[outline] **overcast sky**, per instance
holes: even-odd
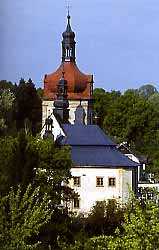
[[[82,72],[94,74],[95,87],[101,87],[111,91],[113,89],[122,91],[129,88],[137,88],[142,85],[148,83],[154,83],[159,90],[159,0],[70,0],[71,8],[71,19],[72,27],[76,34],[76,45],[77,63]],[[21,77],[27,79],[31,77],[37,86],[43,87],[42,81],[44,74],[55,71],[61,60],[61,35],[66,26],[66,17],[67,13],[65,0],[0,0],[0,79],[10,80],[17,83]]]

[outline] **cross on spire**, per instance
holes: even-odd
[[[67,7],[67,13],[68,15],[67,16],[69,20],[70,18],[70,11],[71,7],[70,2],[69,0],[67,2],[66,9]]]

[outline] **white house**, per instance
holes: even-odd
[[[74,125],[66,124],[63,125],[63,128],[66,135],[62,141],[62,145],[71,145],[71,154],[74,165],[71,170],[72,178],[69,183],[69,186],[75,190],[80,196],[74,200],[71,205],[72,210],[83,213],[88,213],[91,208],[95,203],[97,201],[107,200],[110,199],[114,199],[121,203],[126,203],[128,199],[130,190],[136,191],[137,187],[137,170],[138,164],[130,160],[124,155],[116,149],[116,144],[111,141],[109,137],[105,135],[103,131],[96,125],[87,125],[76,123]]]

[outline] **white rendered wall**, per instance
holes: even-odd
[[[53,112],[52,114],[53,110],[51,108],[52,103],[51,102],[47,103],[50,105],[43,105],[42,108],[43,112],[42,121],[42,128],[41,135],[42,139],[45,132],[45,128],[44,123],[45,125],[45,120],[49,115],[52,118],[53,122],[53,127],[52,132],[54,136],[54,141],[56,140],[59,135],[61,135],[65,136],[65,134],[63,130],[59,124],[57,120],[53,114]]]
[[[77,176],[81,177],[81,183],[80,187],[76,187],[73,182],[73,178],[70,180],[69,185],[72,188],[79,194],[80,204],[80,208],[78,209],[73,209],[73,206],[72,208],[73,210],[81,213],[88,213],[96,201],[101,201],[111,199],[116,199],[118,202],[125,203],[127,202],[129,190],[128,185],[132,190],[132,170],[127,169],[127,170],[122,169],[104,168],[97,168],[99,167],[93,168],[84,168],[78,167],[80,168],[72,168],[71,171],[71,175],[73,176]],[[96,184],[96,177],[103,177],[104,179],[104,186],[102,187],[97,187]],[[108,178],[116,178],[116,184],[113,188],[108,185]]]
[[[125,154],[128,158],[135,162],[140,164],[139,160],[135,155],[131,154]],[[138,182],[140,179],[140,175],[141,167],[139,164],[138,169]],[[143,167],[143,166],[142,165],[142,167]]]
[[[44,125],[45,121],[45,119],[49,116],[47,115],[53,112],[54,105],[53,107],[54,101],[45,101],[45,99],[42,103],[42,126]],[[77,107],[80,103],[80,101],[78,100],[69,100],[69,122],[72,124],[74,124],[75,116],[75,111]],[[88,108],[88,101],[81,101],[81,104],[85,111],[86,115],[85,120],[85,124],[87,124]]]

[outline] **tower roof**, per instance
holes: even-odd
[[[66,29],[63,33],[63,37],[67,36],[71,36],[75,37],[75,34],[72,30],[70,22],[71,17],[68,12],[67,19],[67,25]]]
[[[76,63],[75,50],[75,45],[76,43],[74,39],[75,38],[75,34],[72,30],[70,22],[70,18],[71,18],[69,13],[68,11],[67,22],[67,26],[65,32],[63,32],[62,37],[63,35],[62,46],[62,63],[56,71],[48,75],[45,75],[44,82],[44,99],[50,100],[55,99],[56,99],[57,87],[62,74],[63,69],[64,67],[65,75],[65,79],[67,82],[68,89],[67,93],[68,95],[68,99],[77,100],[87,100],[92,99],[92,90],[93,76],[82,73],[78,68]]]
[[[67,91],[68,97],[68,99],[90,99],[92,98],[91,87],[93,80],[93,76],[91,75],[87,75],[81,72],[78,68],[76,64],[77,63],[69,62],[65,62],[60,65],[60,66],[55,72],[45,76],[44,83],[44,97],[48,98],[49,99],[55,99],[56,97],[57,89],[57,85],[61,77],[62,72],[64,66],[65,74],[65,80],[67,80],[68,92]]]

